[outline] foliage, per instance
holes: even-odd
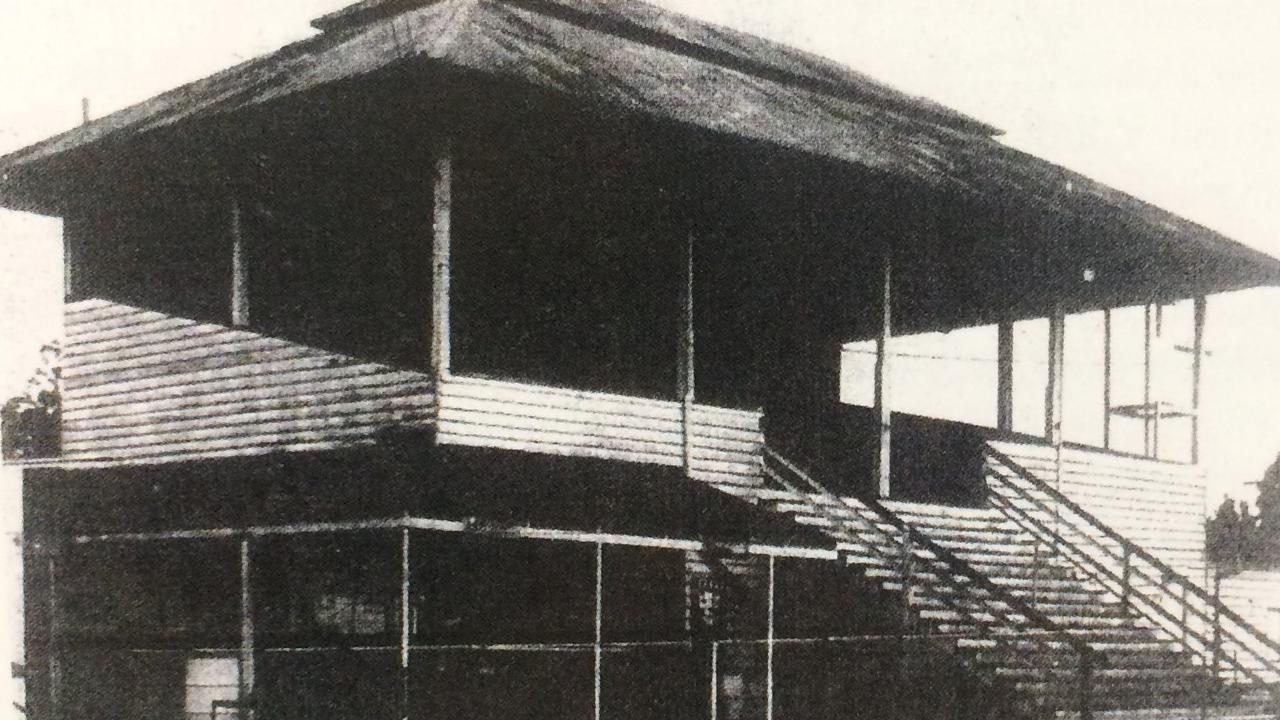
[[[41,347],[41,365],[28,381],[25,392],[6,401],[0,411],[0,444],[5,459],[23,459],[53,457],[60,453],[61,399],[61,348],[55,341]]]
[[[1252,513],[1246,501],[1237,502],[1226,497],[1206,526],[1206,550],[1209,561],[1225,576],[1245,570],[1280,568],[1280,455],[1264,474],[1260,482],[1256,513]]]

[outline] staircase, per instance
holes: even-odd
[[[775,510],[832,535],[844,561],[887,591],[899,593],[920,625],[953,638],[973,668],[1022,697],[1026,716],[1117,717],[1266,717],[1266,697],[1245,698],[1244,687],[1230,688],[1188,641],[1134,609],[1134,592],[1120,592],[1083,571],[1080,563],[1016,517],[1007,505],[981,509],[853,499],[832,494],[810,471],[766,447],[764,467],[769,487],[763,497]]]

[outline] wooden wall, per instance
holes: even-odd
[[[440,386],[438,442],[677,466],[685,461],[681,405],[674,402],[468,377],[452,377]],[[737,493],[746,494],[760,484],[759,457],[762,441],[757,413],[695,405],[691,414],[690,437],[693,476]]]
[[[1063,472],[1059,490],[1103,522],[1195,581],[1202,582],[1204,564],[1205,478],[1202,470],[1195,466],[1070,447],[1063,449]],[[993,446],[1052,486],[1055,479],[1055,451],[1047,445],[1028,442],[992,441]]]
[[[437,394],[435,383],[424,373],[404,371],[246,331],[193,321],[107,301],[89,300],[67,305],[63,444],[65,461],[108,464],[152,463],[287,450],[313,450],[372,443],[384,432],[431,427],[439,416],[437,442],[674,466],[683,466],[685,445],[680,403],[463,376],[445,379]],[[760,414],[696,405],[690,412],[690,457],[694,476],[735,492],[746,493],[759,484]]]
[[[404,371],[246,331],[184,319],[103,300],[88,300],[67,305],[64,368],[63,460],[75,462],[153,462],[287,450],[321,449],[373,441],[382,431],[429,426],[434,417],[434,392],[427,374]]]

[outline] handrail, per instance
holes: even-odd
[[[848,499],[833,493],[771,447],[764,446],[764,458],[776,461],[827,499],[856,512],[864,509],[874,515],[876,521],[889,524],[933,555],[936,562],[944,564],[966,576],[973,585],[990,594],[989,598],[980,598],[994,617],[1000,603],[1009,609],[999,611],[1009,623],[1017,625],[1016,617],[1021,617],[1037,629],[1052,635],[1060,642],[1070,647],[1091,665],[1098,657],[1105,661],[1105,657],[1086,642],[1066,632],[1051,619],[1031,605],[1007,592],[966,561],[905,522],[892,511],[875,500],[859,500],[864,506],[860,508]],[[889,533],[879,529],[880,534],[894,540]],[[868,520],[866,524],[875,529],[876,522]],[[766,470],[773,478],[778,479],[766,465]],[[955,588],[964,588],[962,584],[953,582]],[[846,522],[839,518],[826,518]],[[875,548],[882,556],[887,555]]]
[[[1270,639],[1228,607],[1166,563],[1104,523],[1091,513],[996,448],[988,446],[984,452],[988,459],[1001,466],[1088,525],[1089,529],[1119,545],[1123,552],[1119,554],[1085,529],[1074,527],[1075,531],[1113,559],[1118,559],[1125,564],[1121,576],[1096,558],[1082,551],[1078,554],[1120,586],[1127,601],[1132,593],[1141,593],[1143,601],[1179,627],[1184,645],[1188,634],[1194,635],[1203,648],[1217,650],[1221,638],[1211,640],[1189,626],[1186,615],[1189,610],[1204,620],[1214,624],[1215,634],[1226,631],[1232,641],[1270,672],[1277,673],[1276,662],[1249,644],[1249,640],[1280,656],[1280,644]],[[1182,608],[1181,618],[1164,608],[1159,599],[1147,597],[1148,592],[1135,587],[1130,577],[1135,572],[1140,574],[1166,598]],[[995,477],[1044,512],[1051,512],[1044,501],[1019,488],[1000,472],[987,472],[988,479]],[[1265,685],[1272,684],[1233,655],[1227,660],[1231,665],[1257,683]],[[1160,578],[1154,577],[1142,568],[1134,568],[1131,561],[1135,556],[1154,568]],[[1247,640],[1240,638],[1233,630],[1221,628],[1220,621],[1224,617],[1249,636]],[[1189,602],[1188,593],[1213,612],[1214,616]],[[1060,535],[1037,522],[1042,532],[1048,532],[1055,540],[1064,541]],[[1182,591],[1180,596],[1167,588],[1171,581]],[[1011,500],[1008,506],[1007,514],[1013,509]]]

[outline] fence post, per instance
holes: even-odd
[[[1132,552],[1132,548],[1126,544],[1123,560],[1122,585],[1122,604],[1129,609],[1131,602],[1131,597]]]
[[[1092,666],[1091,653],[1082,651],[1079,655],[1079,715],[1082,720],[1091,720],[1092,716],[1091,705],[1091,684]]]

